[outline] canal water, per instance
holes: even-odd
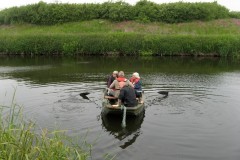
[[[39,128],[68,130],[67,134],[73,137],[82,136],[92,147],[92,160],[102,160],[107,155],[115,156],[117,160],[127,159],[138,160],[240,160],[240,60],[213,58],[181,57],[79,57],[72,58],[64,57],[0,57],[0,105],[11,105],[14,93],[14,103],[23,106],[23,112],[27,119],[34,120]],[[101,111],[103,96],[103,91],[106,87],[106,78],[114,70],[123,70],[128,78],[135,72],[139,72],[145,93],[145,112],[138,117],[127,119],[126,128],[121,128],[121,118],[115,117],[101,117]],[[89,91],[88,100],[83,98],[78,94]],[[164,97],[157,91],[169,91],[168,97]]]

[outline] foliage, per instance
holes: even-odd
[[[109,16],[108,16],[110,20],[114,21],[118,21],[133,20],[133,7],[127,3],[123,2],[120,1],[120,2],[113,3],[109,4],[111,3],[106,3],[106,5],[110,5],[109,10]],[[99,17],[102,18],[104,17]]]
[[[32,122],[27,122],[23,120],[22,112],[21,110],[22,108],[15,104],[11,104],[13,105],[9,107],[0,106],[1,111],[0,114],[0,159],[14,159],[19,160],[34,159],[55,160],[76,159],[80,160],[84,160],[89,158],[89,153],[84,151],[81,146],[73,145],[71,140],[64,133],[64,131],[55,131],[51,132],[46,129],[41,130],[39,134],[36,131],[36,125]],[[4,108],[4,111],[9,110],[9,114],[7,115],[2,113]]]
[[[66,24],[47,26],[41,26],[26,24],[20,24],[0,27],[0,54],[17,54],[36,55],[40,54],[45,55],[61,54],[66,55],[84,55],[88,54],[99,55],[141,55],[145,56],[150,55],[171,55],[214,56],[240,56],[239,39],[240,28],[237,19],[223,19],[206,22],[198,21],[186,23],[173,24],[159,23],[154,22],[146,24],[140,23],[133,21],[113,23],[105,20],[96,20],[80,22],[64,23]]]
[[[233,12],[233,11],[229,13],[229,15],[231,18],[235,18],[240,19],[240,12]]]
[[[143,22],[147,22],[152,21],[150,22],[158,21],[162,21],[162,19],[160,19],[161,14],[159,10],[159,5],[158,5],[155,3],[154,3],[146,0],[142,0],[138,2],[137,2],[135,6],[135,19]]]
[[[174,23],[184,22],[196,20],[210,20],[224,18],[228,17],[228,13],[229,11],[224,7],[219,5],[215,2],[211,3],[190,3],[176,2],[178,3],[174,3],[166,4],[162,5],[160,11],[161,9],[161,15],[160,17],[163,22]]]
[[[45,54],[55,54],[74,55],[78,54],[82,55],[84,54],[103,55],[111,53],[125,55],[144,55],[148,54],[155,55],[191,55],[196,56],[200,55],[205,56],[211,55],[212,56],[231,56],[240,54],[240,37],[233,35],[205,35],[201,36],[183,35],[157,35],[129,33],[113,33],[109,34],[93,33],[92,34],[70,35],[18,35],[0,36],[0,53],[17,54]]]
[[[181,2],[165,4],[158,4],[145,0],[141,0],[133,6],[125,2],[120,1],[116,2],[111,2],[111,1],[100,4],[76,4],[52,3],[48,4],[42,1],[36,4],[26,5],[28,6],[14,7],[10,8],[0,11],[0,24],[30,23],[40,25],[50,25],[63,23],[68,22],[72,22],[88,20],[97,19],[105,19],[118,22],[121,21],[131,20],[135,20],[143,22],[160,22],[175,23],[191,21],[196,20],[210,20],[222,18],[225,18],[229,16],[229,11],[225,7],[221,6],[216,2],[210,3],[187,3]]]

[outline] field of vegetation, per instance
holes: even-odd
[[[36,4],[19,7],[14,7],[0,11],[0,54],[27,54],[36,55],[40,54],[49,55],[55,54],[68,55],[163,55],[180,55],[203,56],[240,56],[240,23],[240,12],[230,12],[225,7],[221,6],[216,2],[210,3],[185,3],[181,2],[165,4],[157,4],[146,0],[142,0],[133,6],[123,2],[108,2],[101,4],[47,4],[43,2]]]
[[[43,160],[64,160],[68,159],[81,160],[85,160],[89,159],[90,155],[90,149],[86,147],[91,145],[86,143],[81,146],[76,143],[73,143],[73,139],[68,137],[63,130],[56,130],[50,131],[46,129],[38,129],[34,122],[25,120],[22,114],[22,107],[12,103],[12,106],[4,106],[0,105],[0,159],[28,160],[36,159]]]

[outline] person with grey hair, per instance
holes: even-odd
[[[123,86],[129,86],[133,87],[132,83],[129,83],[131,82],[127,79],[126,79],[123,71],[120,71],[118,74],[118,78],[112,82],[112,83],[109,87],[109,95],[111,95],[117,98],[118,98],[120,91],[121,88],[123,88]]]
[[[118,71],[113,71],[112,75],[109,76],[107,82],[107,87],[109,88],[112,83],[118,76]]]
[[[142,101],[142,84],[140,78],[139,73],[135,72],[132,74],[132,78],[131,76],[130,81],[133,85],[136,92],[137,99],[138,97],[140,102]]]

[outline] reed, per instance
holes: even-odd
[[[110,54],[115,55],[181,55],[204,56],[240,56],[239,39],[240,28],[238,19],[223,19],[206,22],[198,21],[186,23],[171,24],[163,23],[141,23],[134,21],[121,22],[115,23],[104,20],[97,20],[60,24],[62,25],[43,26],[23,24],[4,26],[0,26],[0,54],[12,54],[51,55],[55,54],[62,55],[106,55]]]
[[[84,160],[89,158],[89,152],[84,150],[81,146],[74,144],[70,138],[62,131],[50,131],[46,129],[42,129],[40,133],[36,133],[36,126],[34,122],[28,121],[23,121],[22,111],[22,107],[21,107],[13,103],[10,107],[1,106],[0,121],[0,159],[28,160],[32,159],[57,160],[73,159]],[[6,110],[8,110],[8,114],[6,114]]]
[[[23,54],[40,55],[38,54],[47,55],[59,54],[66,55],[106,55],[110,54],[115,55],[175,55],[183,56],[181,55],[202,56],[219,56],[228,57],[239,56],[240,52],[240,37],[236,35],[162,35],[127,33],[110,33],[106,34],[100,33],[91,33],[93,34],[65,35],[57,34],[49,35],[10,35],[0,36],[0,52],[7,54]]]

